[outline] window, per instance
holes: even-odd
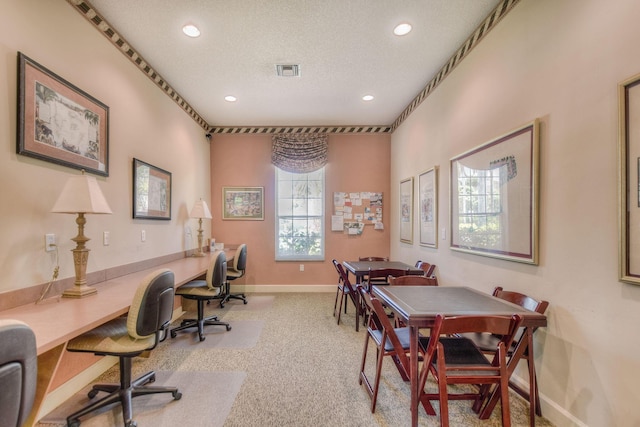
[[[501,191],[501,183],[506,175],[503,170],[507,167],[499,167],[487,170],[473,169],[459,164],[458,171],[458,182],[459,188],[458,192],[459,230],[460,241],[462,246],[481,247],[491,249],[501,248],[503,236],[502,215],[503,195]]]
[[[276,167],[276,260],[324,260],[324,168],[308,173],[291,173]]]

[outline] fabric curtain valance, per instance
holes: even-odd
[[[326,135],[276,135],[272,137],[273,144],[272,155],[272,163],[279,168],[289,172],[298,173],[305,173],[312,172],[321,168],[327,163],[327,157],[328,147]]]

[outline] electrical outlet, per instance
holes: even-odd
[[[110,242],[110,235],[109,231],[104,231],[103,234],[103,244],[104,246],[108,246]]]
[[[300,264],[299,266],[299,270],[300,272],[304,272],[304,264]]]
[[[50,252],[55,250],[56,242],[56,238],[55,234],[45,234],[45,250],[46,252]]]
[[[146,232],[147,231],[143,230],[141,232],[141,242],[145,242],[146,240]]]

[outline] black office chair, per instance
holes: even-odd
[[[117,402],[121,403],[125,427],[132,427],[137,425],[133,419],[132,406],[132,398],[137,396],[160,393],[171,393],[174,400],[179,400],[182,396],[176,387],[150,386],[146,384],[155,382],[155,372],[151,371],[135,380],[131,379],[133,358],[155,348],[164,336],[172,318],[174,298],[174,273],[168,269],[160,269],[146,276],[138,287],[127,316],[114,319],[69,341],[66,350],[74,352],[89,352],[101,356],[115,356],[119,358],[120,384],[95,384],[87,396],[92,399],[101,391],[110,393],[104,397],[67,417],[67,426],[72,427],[80,426],[80,418],[99,409]]]
[[[184,319],[179,327],[171,329],[170,334],[172,338],[176,337],[178,331],[194,327],[197,328],[199,340],[204,342],[204,325],[216,325],[225,326],[227,331],[231,330],[231,326],[227,323],[219,321],[217,316],[204,317],[204,303],[214,299],[219,299],[226,282],[227,267],[226,256],[222,250],[212,256],[212,260],[207,272],[205,280],[194,280],[176,289],[176,294],[186,299],[197,301],[197,319]]]
[[[227,278],[225,284],[225,296],[220,302],[220,307],[223,308],[225,303],[227,303],[231,298],[242,300],[244,304],[247,304],[247,300],[244,293],[236,294],[230,294],[230,282],[244,276],[246,268],[247,250],[247,244],[241,244],[237,249],[233,261],[233,265],[227,268]]]
[[[28,325],[16,320],[6,319],[0,321],[0,375],[0,382],[2,389],[0,396],[0,425],[4,427],[20,427],[24,424],[30,413],[34,402],[37,379],[37,355],[35,335]]]

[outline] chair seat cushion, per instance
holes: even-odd
[[[488,366],[490,363],[483,353],[482,353],[470,339],[455,337],[441,337],[440,340],[444,348],[446,364],[449,366],[461,364],[466,365]]]
[[[410,337],[409,328],[405,327],[403,328],[395,328],[394,330],[401,344],[403,349],[408,350],[410,347]],[[382,339],[382,330],[372,330],[371,332],[374,339],[379,346]],[[385,345],[385,351],[393,351],[393,345],[389,339],[387,339]]]
[[[101,354],[109,354],[113,355],[128,354],[135,354],[153,348],[155,344],[155,335],[151,335],[140,339],[135,339],[130,336],[127,329],[127,317],[119,317],[95,328],[69,341],[66,349],[70,351],[91,352]]]
[[[175,292],[176,295],[185,296],[201,297],[206,298],[211,298],[221,294],[223,288],[219,287],[216,287],[212,289],[209,288],[205,280],[195,280],[187,283],[177,288]]]

